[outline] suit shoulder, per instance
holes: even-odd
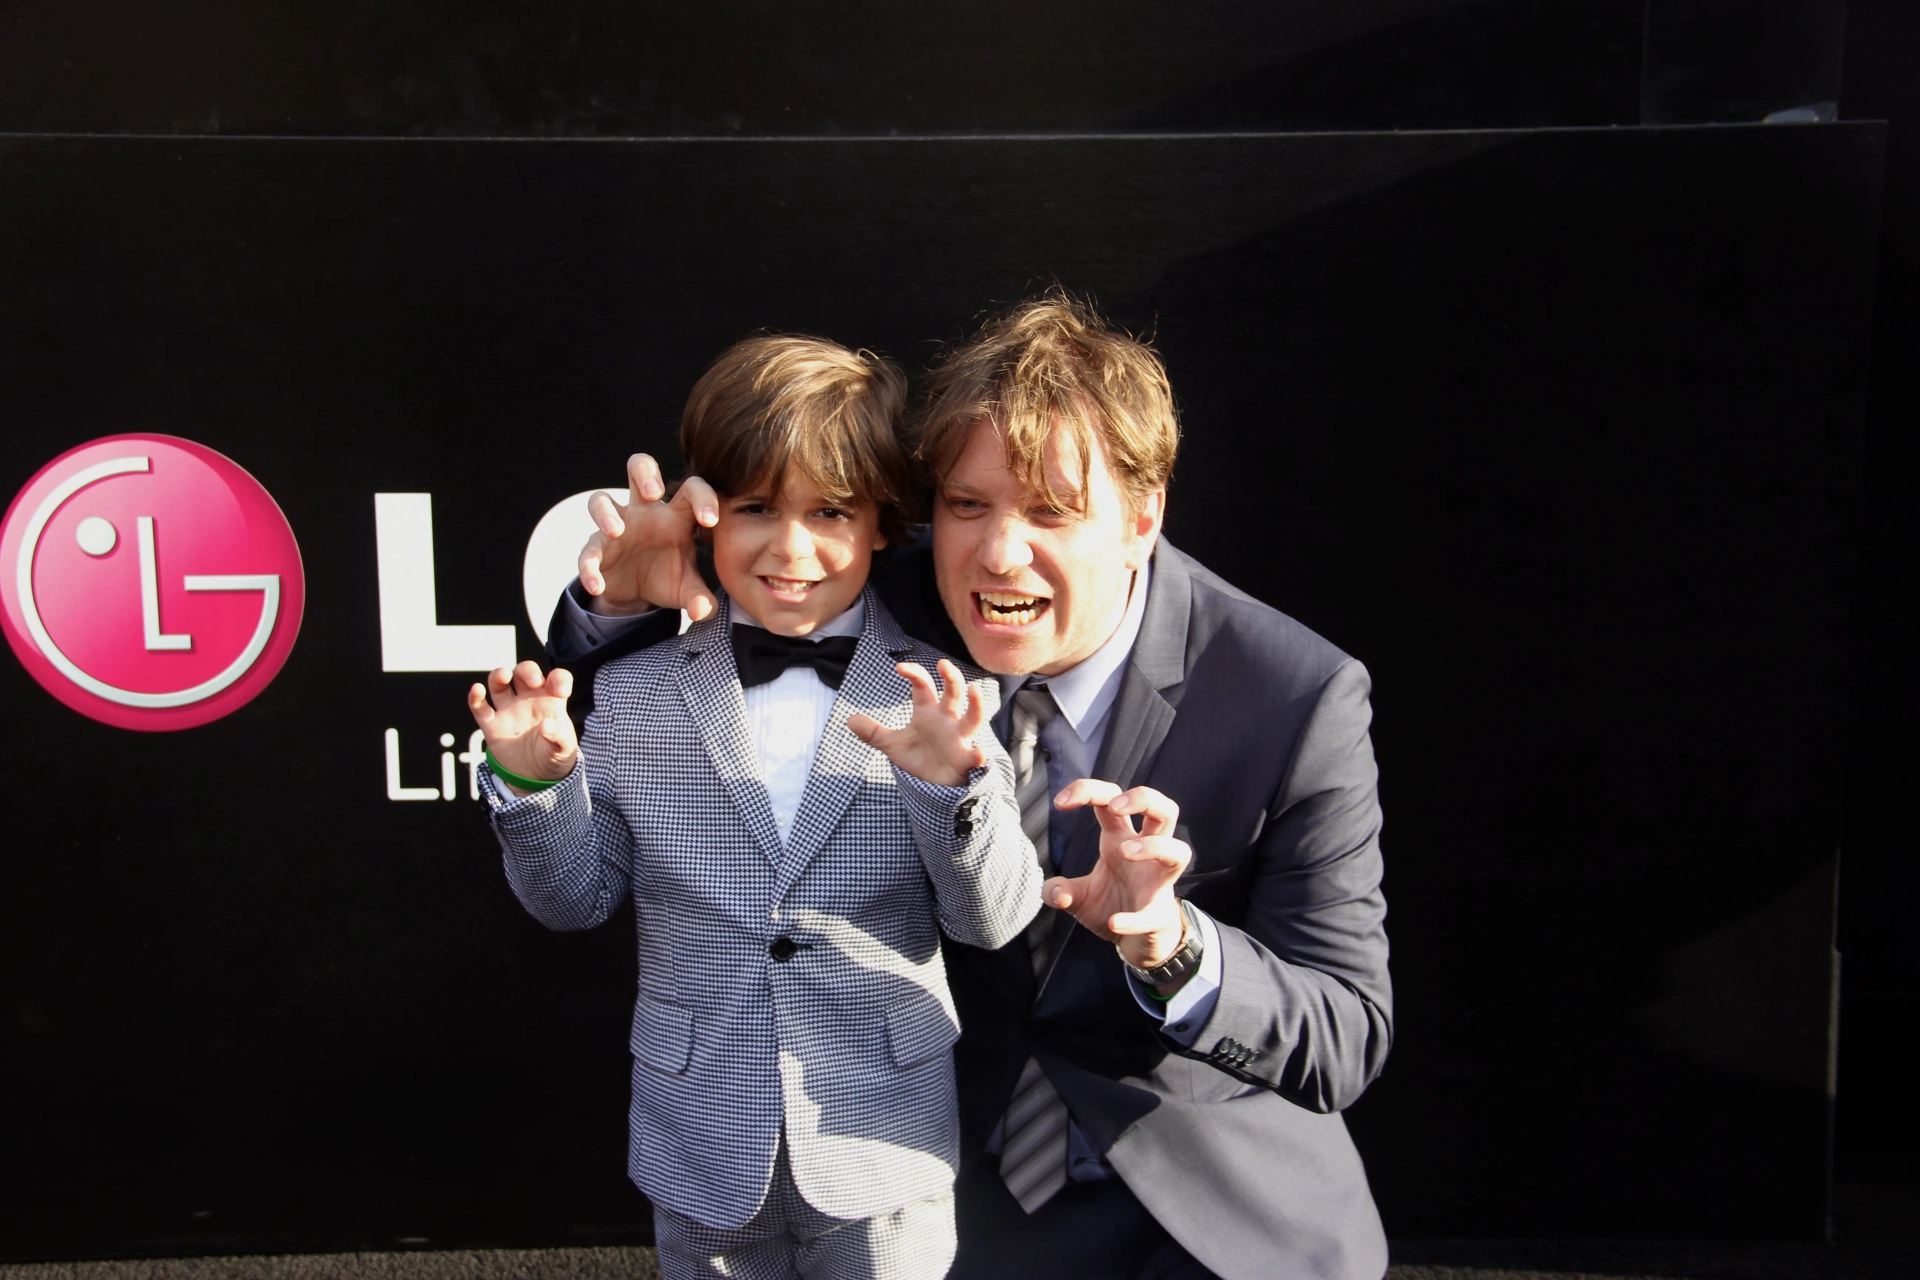
[[[597,708],[609,708],[620,705],[630,705],[660,683],[676,663],[684,659],[678,644],[660,643],[620,656],[601,665],[594,675],[594,701]]]
[[[1249,675],[1257,673],[1262,681],[1276,681],[1292,690],[1319,689],[1341,668],[1356,660],[1303,623],[1239,589],[1191,559],[1185,559],[1191,585],[1191,610],[1189,620],[1189,652],[1196,663],[1225,660]]]

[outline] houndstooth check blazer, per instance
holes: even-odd
[[[631,1036],[630,1177],[656,1203],[720,1229],[743,1225],[764,1201],[783,1124],[797,1187],[813,1206],[841,1218],[869,1217],[945,1191],[958,1167],[958,1128],[951,1047],[959,1033],[938,933],[991,949],[1016,938],[1039,908],[1040,870],[1021,829],[1008,757],[990,733],[979,739],[990,760],[962,787],[938,787],[903,774],[846,728],[855,710],[898,728],[910,717],[909,690],[894,664],[912,660],[931,668],[942,654],[903,633],[869,586],[864,629],[832,711],[784,848],[758,771],[724,607],[679,638],[608,664],[598,674],[577,768],[563,783],[519,799],[487,779],[508,879],[526,909],[552,929],[583,929],[603,922],[631,892],[638,930],[639,985]],[[998,683],[968,668],[971,690],[997,707]]]

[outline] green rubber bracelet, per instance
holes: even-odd
[[[490,747],[484,748],[486,761],[494,774],[503,781],[525,791],[539,791],[557,785],[558,780],[537,780],[524,777],[504,768],[493,754]]]

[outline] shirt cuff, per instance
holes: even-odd
[[[582,651],[596,648],[621,636],[643,621],[658,614],[660,609],[651,609],[637,614],[617,616],[605,616],[594,613],[583,603],[584,592],[577,580],[564,591],[562,608],[571,635],[584,643]]]
[[[1188,903],[1201,934],[1202,952],[1199,970],[1166,1002],[1149,997],[1145,986],[1129,975],[1129,987],[1140,1007],[1157,1021],[1162,1021],[1163,1034],[1190,1048],[1213,1011],[1222,981],[1223,967],[1217,928],[1208,915]]]

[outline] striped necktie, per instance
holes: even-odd
[[[1035,1058],[1028,1057],[1003,1120],[1000,1170],[1002,1179],[1026,1213],[1034,1213],[1065,1186],[1068,1155],[1068,1109]],[[1049,829],[1052,793],[1047,768],[1047,752],[1039,745],[1039,734],[1058,715],[1058,706],[1044,684],[1026,686],[1013,696],[1009,725],[1009,745],[1024,832],[1033,844],[1043,876],[1053,873]],[[1046,962],[1055,911],[1044,907],[1025,933],[1037,983]]]

